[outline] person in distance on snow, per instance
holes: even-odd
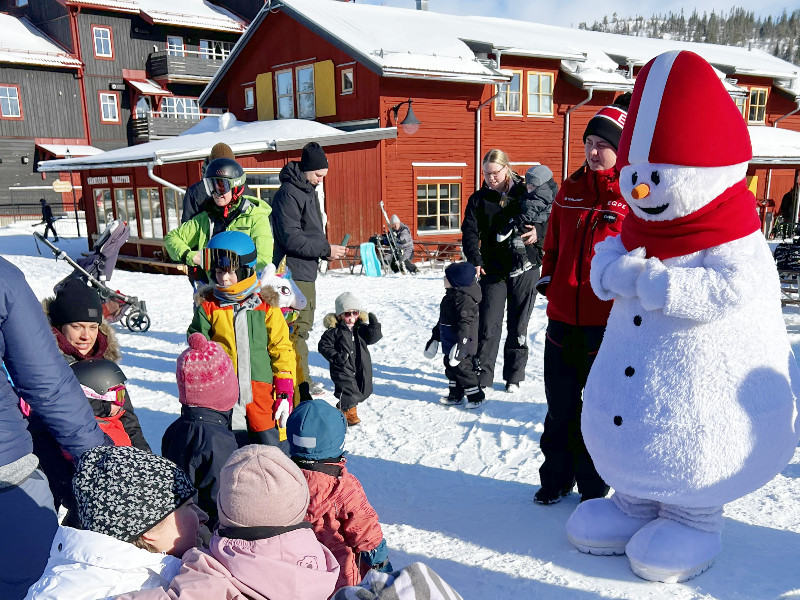
[[[525,175],[525,181],[527,193],[518,200],[518,213],[510,219],[508,224],[497,235],[498,243],[507,239],[513,253],[513,264],[509,277],[516,277],[535,266],[529,259],[526,246],[521,234],[529,233],[528,225],[534,226],[536,234],[533,238],[541,260],[542,253],[542,244],[545,236],[552,203],[557,192],[558,188],[553,178],[553,173],[547,166],[537,165],[528,169]]]
[[[256,270],[257,252],[254,241],[242,231],[225,231],[211,238],[206,247],[204,262],[207,269],[214,274],[216,285],[202,288],[197,293],[199,303],[186,337],[198,332],[221,345],[231,358],[238,378],[239,399],[233,409],[232,426],[240,446],[251,442],[278,446],[288,455],[288,445],[282,432],[293,405],[296,358],[286,322],[280,309],[277,294],[272,288],[262,289]]]
[[[357,405],[372,394],[372,365],[368,345],[377,343],[382,337],[381,326],[375,314],[364,312],[355,296],[347,291],[335,299],[335,313],[328,313],[323,322],[327,329],[322,335],[318,345],[318,351],[330,363],[330,374],[335,386],[334,395],[339,401],[337,406],[345,415],[349,426],[357,425],[360,421],[357,412]]]
[[[383,235],[382,243],[389,246],[388,235],[392,236],[398,248],[402,254],[402,261],[407,272],[415,274],[419,271],[412,261],[414,250],[414,243],[408,226],[401,222],[400,218],[394,213],[390,219],[391,230]],[[394,272],[398,272],[400,268],[393,256],[392,258],[391,267]]]
[[[605,496],[609,488],[598,474],[586,449],[580,432],[582,391],[601,342],[612,303],[598,299],[590,284],[590,264],[596,243],[619,232],[629,208],[619,191],[619,172],[615,166],[617,148],[624,123],[629,95],[622,95],[614,105],[604,107],[589,121],[583,135],[586,162],[564,182],[554,201],[545,240],[541,277],[536,288],[547,297],[547,326],[544,360],[545,390],[548,408],[540,445],[545,460],[539,470],[541,485],[534,498],[535,503],[546,505],[554,504],[570,493],[576,481],[582,500]]]
[[[482,296],[474,266],[466,262],[451,263],[445,270],[444,283],[446,290],[445,295],[441,302],[439,318],[432,330],[432,336],[426,344],[425,353],[426,358],[435,358],[440,342],[444,355],[445,374],[448,380],[449,392],[447,398],[441,402],[450,405],[461,404],[466,393],[467,401],[467,408],[478,408],[486,396],[479,384],[480,364],[477,352],[479,306]]]
[[[79,519],[80,530],[60,525],[52,542],[49,561],[41,578],[29,589],[26,600],[110,600],[124,593],[153,588],[163,590],[180,571],[182,554],[200,543],[200,529],[207,517],[193,502],[195,490],[185,473],[169,460],[129,446],[95,448],[85,453],[78,463],[73,483]]]
[[[359,480],[345,467],[344,446],[348,425],[343,414],[322,399],[301,402],[289,418],[287,428],[291,459],[300,467],[310,488],[310,500],[305,519],[312,524],[317,538],[335,555],[340,567],[336,588],[358,584],[368,568],[389,573],[393,568],[388,559],[388,552],[377,514],[369,502]]]
[[[167,428],[162,438],[162,456],[173,461],[186,472],[198,491],[197,505],[208,515],[208,528],[213,531],[218,522],[217,505],[217,494],[219,490],[219,474],[225,463],[238,446],[231,428],[232,410],[239,397],[238,383],[232,362],[221,346],[215,342],[209,341],[200,333],[193,333],[189,338],[189,347],[178,356],[176,372],[179,400],[181,404],[181,416]]]

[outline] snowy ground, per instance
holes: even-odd
[[[595,557],[579,553],[565,539],[564,524],[579,500],[575,493],[556,506],[544,507],[532,503],[542,458],[538,445],[546,410],[542,374],[546,302],[538,299],[529,326],[530,357],[525,380],[518,394],[506,395],[497,383],[484,406],[476,412],[439,405],[439,397],[447,392],[440,356],[429,362],[422,353],[443,292],[440,271],[425,270],[417,277],[395,275],[377,279],[333,272],[319,278],[316,322],[309,347],[316,347],[325,314],[333,309],[334,298],[343,291],[353,291],[383,323],[384,339],[372,348],[375,394],[358,409],[363,423],[348,433],[349,468],[359,477],[379,514],[395,568],[417,560],[427,562],[468,600],[499,598],[587,599],[592,598],[768,600],[800,586],[800,452],[796,452],[792,463],[763,488],[725,507],[724,549],[712,570],[685,584],[668,585],[644,582],[631,573],[626,557]],[[174,361],[183,349],[192,306],[190,288],[186,277],[131,273],[117,269],[111,282],[115,288],[146,301],[153,327],[144,335],[117,328],[124,355],[122,363],[146,438],[157,451],[163,431],[179,412]],[[38,298],[52,294],[53,285],[71,271],[64,261],[55,262],[47,249],[38,257],[28,222],[0,229],[0,254],[22,269]],[[74,239],[74,225],[59,221],[59,231],[68,236],[58,245],[74,257],[86,249],[86,238]],[[796,355],[800,356],[800,307],[786,307],[783,312]],[[314,351],[310,358],[312,375],[332,390],[326,362]]]

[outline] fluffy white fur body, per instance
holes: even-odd
[[[779,472],[791,458],[798,441],[798,404],[800,374],[786,334],[781,311],[779,281],[772,256],[762,234],[758,231],[744,238],[685,256],[665,260],[645,259],[641,248],[628,253],[617,236],[597,245],[591,271],[592,288],[601,299],[615,299],[604,339],[585,388],[582,427],[585,442],[600,475],[616,490],[635,497],[688,507],[719,506],[759,488]]]

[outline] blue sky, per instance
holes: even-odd
[[[778,17],[785,8],[790,12],[796,6],[787,6],[786,1],[760,0],[757,10],[751,3],[740,2],[736,4],[702,1],[690,4],[669,0],[627,0],[615,2],[599,2],[595,0],[552,0],[544,2],[533,0],[429,0],[429,10],[437,12],[467,15],[481,15],[514,18],[567,27],[572,26],[577,27],[580,22],[591,23],[615,12],[619,17],[636,15],[649,16],[656,12],[665,13],[669,11],[678,12],[683,8],[687,17],[695,8],[699,12],[708,11],[727,12],[734,6],[744,6],[762,16],[772,15]],[[416,4],[415,0],[355,0],[360,3],[408,8],[415,8]]]

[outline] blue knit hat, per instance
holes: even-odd
[[[452,287],[468,287],[474,282],[477,276],[475,266],[467,262],[457,262],[455,263],[451,263],[445,270],[445,275],[447,279]]]
[[[293,410],[287,422],[286,431],[292,457],[310,460],[316,460],[336,458],[342,455],[344,451],[344,442],[347,429],[347,422],[342,412],[329,404],[325,400],[304,400]]]

